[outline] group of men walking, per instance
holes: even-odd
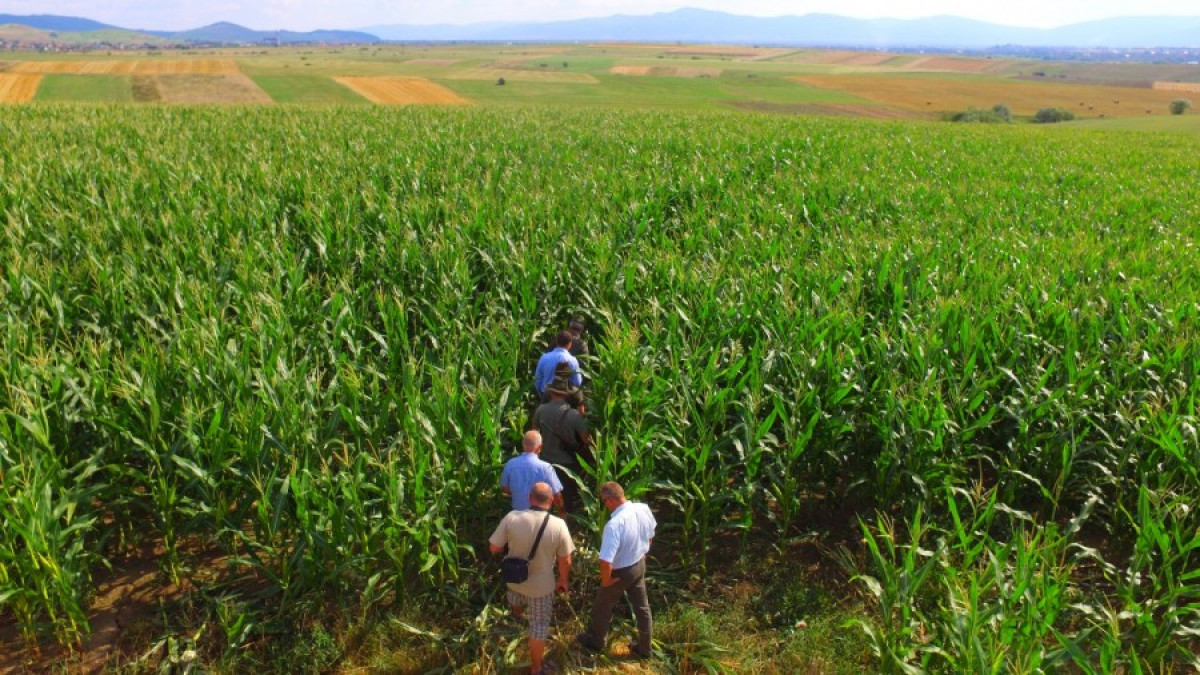
[[[500,480],[502,491],[511,496],[512,508],[489,539],[490,552],[528,558],[528,578],[522,582],[508,582],[507,601],[515,617],[521,618],[528,614],[531,673],[544,673],[544,654],[551,621],[554,595],[567,593],[574,547],[565,518],[567,510],[578,510],[580,498],[576,478],[580,473],[579,455],[590,450],[592,442],[585,423],[582,399],[573,400],[583,379],[571,347],[586,355],[586,343],[581,344],[582,322],[573,321],[569,330],[559,334],[554,348],[541,357],[535,372],[535,387],[544,399],[532,415],[532,429],[524,434],[521,454],[505,463]],[[621,485],[608,481],[599,487],[598,497],[611,514],[602,534],[599,556],[600,587],[595,598],[588,628],[575,641],[587,652],[604,652],[613,612],[621,597],[629,596],[636,618],[639,637],[629,648],[632,655],[643,658],[651,656],[652,616],[645,584],[645,559],[658,526],[648,506],[628,500]],[[560,474],[555,465],[567,470]],[[549,513],[553,507],[559,516]]]

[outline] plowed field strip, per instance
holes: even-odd
[[[442,86],[424,78],[389,76],[391,77],[338,77],[333,79],[374,103],[388,105],[414,105],[425,104],[448,105],[469,105],[470,101]]]
[[[909,70],[924,71],[970,73],[978,73],[995,72],[1003,69],[1009,65],[1012,61],[968,58],[942,57],[923,57],[915,60],[904,67]]]
[[[207,74],[165,74],[150,77],[156,88],[162,102],[178,104],[266,104],[273,103],[272,98],[252,80],[245,75]]]
[[[12,67],[12,72],[26,73],[59,74],[136,75],[199,74],[216,75],[234,75],[240,73],[236,62],[230,59],[195,59],[191,60],[125,60],[103,61],[32,61],[22,62]]]
[[[719,68],[689,67],[680,67],[675,69],[674,76],[686,78],[705,77],[718,77],[722,74],[723,70]]]
[[[26,103],[32,101],[42,80],[41,74],[0,74],[0,103]]]

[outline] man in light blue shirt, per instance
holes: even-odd
[[[564,364],[569,370],[568,381],[574,387],[582,387],[582,375],[578,361],[569,351],[573,343],[573,335],[568,331],[561,331],[556,338],[556,347],[541,356],[536,367],[534,377],[534,385],[539,395],[544,397],[546,393],[546,388],[553,380],[560,364]]]
[[[645,583],[645,558],[653,539],[657,522],[646,504],[627,501],[622,486],[612,481],[600,486],[599,495],[606,508],[611,511],[611,518],[604,528],[599,556],[601,585],[594,603],[589,630],[577,637],[577,641],[588,651],[599,652],[606,648],[606,639],[614,607],[624,594],[628,592],[638,623],[638,639],[630,648],[631,654],[646,659],[651,655],[652,616]]]
[[[538,431],[532,430],[525,433],[522,443],[523,452],[505,463],[500,480],[502,491],[511,496],[512,509],[518,511],[528,510],[530,506],[529,495],[532,488],[536,483],[543,482],[549,485],[553,494],[553,503],[559,512],[560,517],[566,517],[562,494],[563,487],[552,465],[540,459],[539,455],[542,449],[542,437]]]

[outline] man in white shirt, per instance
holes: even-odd
[[[599,497],[612,514],[604,529],[599,553],[601,585],[594,603],[589,630],[577,637],[577,642],[588,651],[597,652],[606,649],[606,638],[615,604],[628,592],[638,624],[638,640],[629,647],[634,656],[645,658],[651,656],[652,618],[645,582],[645,558],[653,539],[657,522],[647,505],[626,500],[622,486],[613,481],[600,486]]]
[[[489,550],[494,554],[501,554],[507,545],[509,555],[528,558],[528,577],[525,582],[508,584],[507,600],[514,614],[518,619],[523,617],[525,609],[529,608],[529,645],[532,674],[538,675],[542,672],[545,647],[552,616],[554,592],[566,593],[574,546],[565,521],[549,513],[554,494],[550,485],[544,482],[534,483],[529,495],[530,509],[509,511],[489,540]],[[558,570],[557,583],[553,572],[556,561]],[[536,539],[537,551],[530,557]],[[538,532],[544,527],[543,531],[539,541]]]

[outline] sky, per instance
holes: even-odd
[[[1008,0],[988,3],[966,3],[958,0],[239,0],[0,0],[0,13],[80,16],[128,28],[184,30],[226,20],[257,30],[312,30],[320,28],[343,29],[396,24],[463,24],[485,22],[538,22],[628,14],[642,15],[691,7],[755,16],[803,15],[810,13],[827,13],[859,18],[918,18],[946,14],[1010,25],[1045,28],[1116,16],[1200,16],[1200,4],[1193,0]]]

